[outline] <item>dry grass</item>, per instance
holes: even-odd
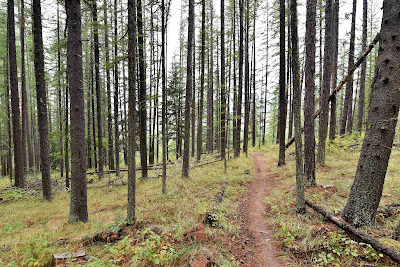
[[[110,226],[118,227],[124,220],[126,214],[127,186],[108,186],[100,188],[88,189],[88,198],[89,223],[68,224],[69,204],[69,193],[59,191],[51,202],[43,201],[41,197],[30,197],[6,203],[0,205],[0,250],[0,266],[23,265],[33,261],[29,259],[37,256],[39,265],[47,263],[52,254],[73,251],[79,249],[79,244],[72,244],[59,246],[47,245],[51,242],[63,238],[92,235],[105,229]],[[144,225],[159,225],[167,232],[175,232],[179,229],[186,229],[202,221],[206,211],[210,210],[214,207],[217,195],[223,184],[227,182],[224,198],[219,210],[225,216],[221,216],[221,223],[224,227],[214,231],[223,231],[231,234],[235,232],[235,226],[230,223],[227,217],[234,216],[237,206],[236,201],[240,194],[244,192],[246,182],[251,179],[252,175],[245,174],[244,169],[252,169],[252,161],[248,158],[243,158],[229,160],[226,175],[222,162],[212,164],[192,169],[188,179],[181,178],[181,167],[179,163],[168,168],[167,193],[161,194],[161,179],[139,180],[137,184],[137,214],[138,222]],[[92,246],[83,248],[90,255],[102,259],[110,258],[108,248],[103,246]],[[215,250],[215,258],[222,262],[230,260]],[[195,258],[196,251],[189,250],[180,257]],[[95,179],[93,186],[108,183],[107,175],[101,183]],[[150,172],[149,176],[155,176],[159,171],[155,170]],[[45,256],[33,255],[39,253]],[[210,156],[209,161],[214,160]]]
[[[359,253],[358,257],[332,254],[334,258],[324,263],[316,261],[322,257],[326,259],[326,255],[321,255],[322,251],[331,252],[326,246],[333,246],[332,236],[338,235],[344,238],[348,238],[345,234],[339,231],[333,224],[328,222],[321,216],[309,208],[304,216],[295,215],[295,162],[294,147],[290,148],[287,154],[286,166],[280,167],[275,166],[278,160],[278,146],[270,145],[260,148],[267,158],[268,166],[272,173],[279,175],[281,183],[265,201],[267,203],[270,220],[267,222],[278,231],[278,236],[286,250],[299,265],[309,264],[316,265],[336,265],[340,266],[355,265],[364,263],[390,266],[394,264],[384,258],[377,256],[377,259],[365,259],[369,256],[372,257],[373,250],[366,249],[364,245],[354,244],[353,250]],[[328,143],[325,166],[317,166],[316,171],[317,188],[306,188],[306,198],[321,206],[329,212],[339,215],[346,203],[355,174],[362,141],[358,135],[353,135]],[[399,203],[400,193],[400,183],[398,179],[400,172],[400,151],[394,147],[391,156],[382,197],[380,205]],[[383,243],[400,252],[400,243],[391,239],[391,234],[399,219],[399,214],[386,218],[378,218],[378,228],[362,228],[361,230],[371,235]],[[332,185],[334,186],[323,190],[319,185]],[[355,143],[360,144],[355,147]]]

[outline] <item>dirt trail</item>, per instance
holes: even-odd
[[[267,218],[265,214],[265,207],[263,201],[267,195],[271,193],[272,188],[278,183],[275,176],[270,174],[266,166],[264,156],[258,152],[254,152],[252,156],[255,162],[256,172],[256,176],[254,180],[248,184],[248,191],[244,198],[240,200],[240,212],[239,223],[241,227],[240,232],[240,239],[235,243],[234,253],[240,264],[247,266],[266,266],[270,267],[281,266],[289,266],[292,265],[278,258],[278,253],[280,252],[279,245],[274,239],[274,232],[267,228],[266,222]]]

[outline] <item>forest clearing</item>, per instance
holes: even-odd
[[[0,3],[0,213],[0,266],[380,266],[400,265],[400,185],[399,138],[400,78],[400,0],[278,0],[184,0],[178,1],[112,0],[31,0],[7,0]]]

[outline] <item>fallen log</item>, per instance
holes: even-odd
[[[363,53],[358,59],[351,70],[349,71],[347,75],[340,83],[332,92],[328,99],[328,103],[332,101],[335,97],[338,91],[340,91],[354,73],[355,71],[362,63],[378,42],[379,40],[379,33],[378,33],[371,43]],[[286,143],[285,147],[286,149],[291,146],[294,142],[295,138],[293,137]],[[320,114],[322,110],[321,107],[315,112],[314,117],[315,120]],[[304,128],[302,128],[300,132],[304,132]]]
[[[362,242],[370,244],[374,249],[386,255],[390,258],[396,263],[400,264],[400,256],[397,252],[390,248],[384,245],[375,239],[365,234],[346,222],[335,216],[326,211],[322,208],[306,199],[305,201],[307,205],[334,223],[341,228],[350,233],[357,239],[362,241]]]

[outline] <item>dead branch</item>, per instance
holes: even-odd
[[[347,232],[351,233],[355,238],[361,240],[362,242],[370,244],[374,249],[386,255],[390,258],[397,263],[400,263],[400,256],[397,252],[390,248],[384,245],[375,239],[361,232],[351,225],[326,211],[322,208],[306,199],[305,201],[307,205],[322,215],[326,218],[330,220],[338,226],[343,229]]]

